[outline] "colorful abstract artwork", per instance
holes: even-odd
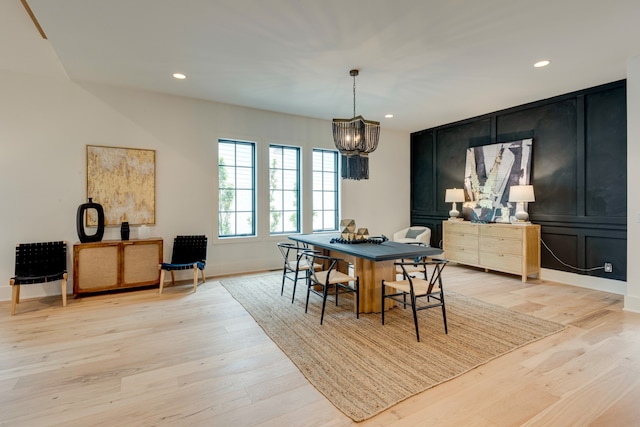
[[[464,182],[464,187],[467,201],[463,205],[462,216],[467,220],[489,222],[512,222],[515,209],[515,203],[509,203],[509,187],[515,185],[529,185],[531,170],[532,147],[533,139],[525,139],[523,140],[468,148],[466,154],[466,162]]]

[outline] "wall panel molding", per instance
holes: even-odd
[[[614,273],[606,273],[601,269],[585,271],[568,268],[543,251],[542,268],[551,269],[626,281],[627,176],[626,127],[626,80],[611,83],[535,102],[416,132],[411,135],[411,224],[429,226],[432,230],[432,245],[437,246],[442,237],[441,221],[446,220],[450,206],[444,203],[444,191],[448,188],[462,188],[465,162],[465,151],[469,147],[533,137],[532,183],[536,191],[536,202],[529,204],[531,222],[541,224],[543,239],[552,251],[567,258],[566,263],[582,269],[597,267],[605,262],[614,262]]]

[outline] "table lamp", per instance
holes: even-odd
[[[452,203],[452,208],[449,212],[450,219],[454,220],[457,219],[460,213],[457,209],[456,204],[458,202],[464,202],[465,200],[464,189],[459,189],[454,188],[452,189],[446,189],[445,198],[445,203]]]
[[[509,195],[509,202],[516,202],[516,211],[515,216],[518,222],[523,223],[529,222],[527,221],[529,216],[525,209],[524,203],[529,202],[535,202],[534,190],[532,185],[518,185],[514,186],[510,186]]]

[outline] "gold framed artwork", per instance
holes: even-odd
[[[118,226],[125,221],[132,225],[155,224],[155,150],[98,146],[87,145],[87,198],[92,198],[94,202],[101,204],[104,210],[105,220],[105,226]],[[87,226],[97,226],[97,215],[90,215],[94,212],[87,211]]]

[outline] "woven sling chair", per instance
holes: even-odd
[[[175,285],[175,271],[193,269],[194,294],[197,290],[198,282],[198,271],[200,271],[202,276],[202,283],[206,281],[204,270],[205,268],[207,252],[207,237],[204,235],[184,235],[175,237],[172,252],[172,258],[170,263],[163,263],[159,265],[160,273],[159,293],[162,294],[164,283],[165,271],[171,272],[172,284]]]

